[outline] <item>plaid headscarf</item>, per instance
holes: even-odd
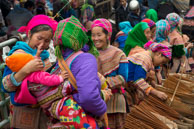
[[[169,21],[163,20],[159,20],[156,24],[156,36],[154,41],[158,43],[159,43],[167,39],[168,37],[169,32],[170,30],[170,26],[168,22]]]
[[[91,28],[92,29],[95,27],[101,27],[108,31],[109,35],[110,33],[109,41],[111,39],[112,31],[112,26],[110,22],[106,19],[102,18],[94,20],[92,25]]]
[[[147,19],[142,20],[142,22],[146,22],[150,28],[156,25],[155,22],[150,19],[146,18]]]
[[[60,21],[57,27],[57,29],[54,36],[54,44],[56,51],[56,55],[57,57],[61,57],[62,56],[60,48],[61,50],[62,46],[64,48],[70,48],[74,50],[74,51],[78,51],[88,42],[88,38],[86,34],[86,30],[79,21],[78,19],[73,16],[71,16],[71,17],[64,20]]]
[[[163,44],[150,41],[148,42],[144,45],[144,47],[147,51],[148,49],[152,51],[153,52],[161,52],[162,54],[163,55],[169,59],[170,61],[172,56],[172,55],[171,51],[169,47]]]
[[[93,5],[90,5],[94,2],[91,0],[86,0],[84,4],[82,5],[81,12],[81,21],[83,25],[87,22],[89,21],[93,21],[93,19],[95,16],[94,8]]]
[[[157,10],[151,9],[149,9],[146,13],[146,18],[150,19],[155,22],[159,21],[158,20],[158,15],[156,11]]]
[[[166,20],[169,22],[170,28],[170,32],[172,32],[177,26],[178,28],[178,24],[180,23],[180,16],[178,14],[174,13],[171,13],[166,16]]]
[[[181,17],[180,20],[178,27],[178,31],[182,36],[182,28],[184,21],[183,17],[182,19]]]

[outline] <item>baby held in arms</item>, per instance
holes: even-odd
[[[42,84],[42,86],[38,85],[40,86],[38,91],[41,91],[41,93],[40,95],[45,93],[42,92],[43,91],[47,92],[50,88],[48,87],[58,86],[66,79],[68,78],[68,73],[65,71],[61,72],[61,74],[59,75],[52,74],[52,75],[47,72],[41,71],[36,71],[27,76],[22,82],[21,85],[20,90],[17,91],[14,99],[17,103],[26,104],[37,104],[37,101],[39,97],[39,94],[37,94],[37,91],[31,91],[29,88],[29,83]],[[40,58],[40,55],[42,51],[41,49],[42,45],[39,45],[37,51],[36,55],[35,57],[30,54],[24,53],[14,53],[6,58],[6,64],[13,72],[17,72],[30,61],[36,58]],[[36,92],[35,94],[31,92]],[[41,61],[40,63],[42,63]],[[46,88],[43,88],[44,87]]]

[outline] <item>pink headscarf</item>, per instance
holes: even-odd
[[[108,31],[108,32],[110,35],[109,41],[110,40],[112,33],[112,26],[110,22],[106,19],[102,18],[101,18],[99,19],[94,20],[92,25],[91,28],[92,29],[95,27],[101,27]]]
[[[163,55],[171,60],[172,55],[171,51],[169,47],[163,44],[150,41],[148,42],[144,45],[144,48],[147,50],[148,49],[152,51],[153,52],[161,52]]]
[[[37,15],[35,16],[28,22],[27,26],[23,26],[18,29],[18,32],[26,32],[27,36],[28,34],[28,32],[33,28],[36,26],[44,24],[50,26],[52,28],[53,32],[53,34],[55,33],[57,26],[58,23],[54,20],[45,15]]]
[[[155,22],[150,19],[146,18],[147,19],[142,20],[142,22],[146,22],[150,28],[154,26],[156,26]]]

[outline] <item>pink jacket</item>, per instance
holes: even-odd
[[[27,76],[23,81],[19,90],[17,90],[14,100],[16,101],[14,102],[25,104],[36,104],[37,102],[36,98],[33,96],[31,94],[28,89],[28,82],[31,82],[44,85],[47,86],[56,86],[63,82],[63,78],[60,76],[56,75],[52,75],[46,72],[40,71],[36,71],[38,72],[34,72]]]

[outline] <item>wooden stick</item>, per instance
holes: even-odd
[[[63,58],[62,59],[58,59],[58,63],[62,71],[67,71],[70,77],[68,79],[74,88],[77,90],[77,87],[76,80],[71,71],[69,68],[69,67],[66,63]],[[108,127],[108,117],[106,112],[104,115],[104,120],[103,121],[107,129]]]
[[[173,101],[179,86],[182,78],[183,73],[183,69],[182,69],[180,77],[174,92],[169,104],[170,107]],[[185,59],[183,66],[184,69],[186,62],[186,61]]]

